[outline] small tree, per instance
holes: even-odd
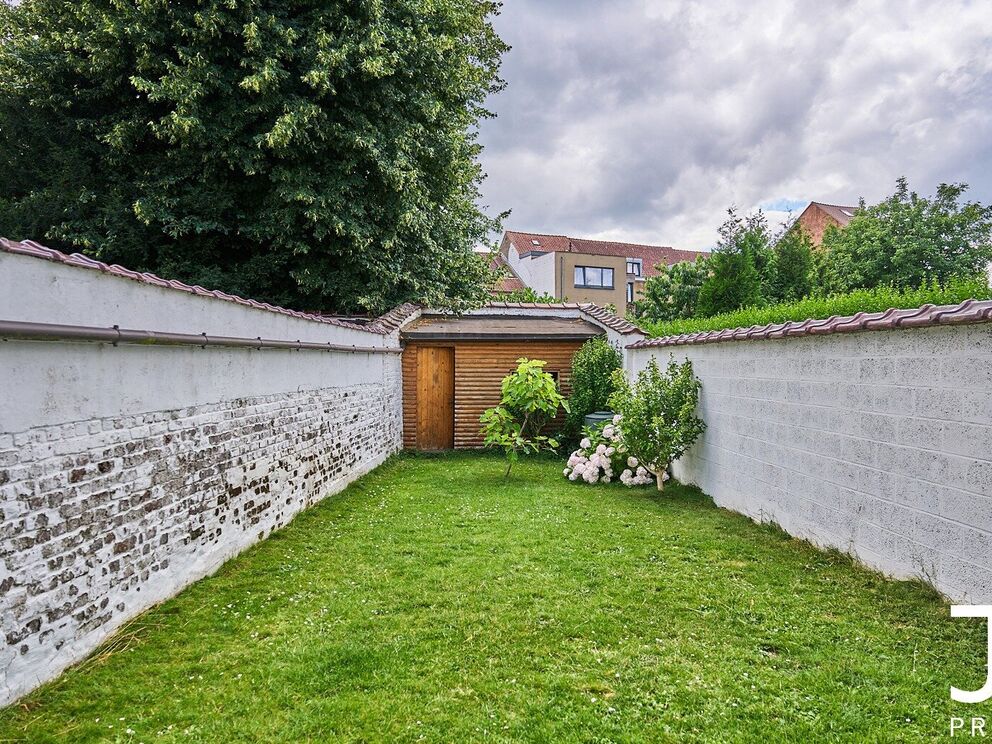
[[[759,211],[741,218],[733,207],[728,212],[728,218],[720,228],[720,240],[709,261],[709,273],[699,293],[697,310],[699,316],[708,316],[762,304],[765,290],[771,279],[771,264],[770,237],[765,216]]]
[[[622,367],[622,359],[619,350],[601,337],[596,337],[584,343],[575,354],[572,361],[571,393],[569,413],[566,419],[565,435],[572,440],[577,440],[585,416],[595,411],[602,410],[608,406],[610,396],[614,390],[612,378],[613,372]]]
[[[512,466],[519,458],[520,454],[536,453],[542,450],[555,450],[559,443],[553,438],[539,434],[545,423],[557,413],[559,407],[569,410],[568,402],[562,397],[552,376],[543,370],[546,361],[519,358],[517,370],[503,378],[501,404],[484,412],[480,419],[486,447],[498,447],[504,450],[508,462],[504,478],[509,476]]]
[[[615,392],[609,402],[621,416],[620,424],[627,449],[656,477],[658,491],[662,491],[666,470],[671,463],[681,457],[706,428],[704,423],[695,413],[701,385],[693,373],[692,364],[688,359],[681,365],[670,359],[666,373],[662,373],[653,357],[632,386],[621,369],[614,373]]]
[[[664,321],[690,318],[695,315],[700,291],[708,273],[708,259],[704,256],[698,256],[695,262],[681,262],[669,267],[663,263],[657,266],[657,274],[646,279],[642,297],[634,303],[634,316],[652,321]]]
[[[800,300],[813,292],[814,261],[811,239],[797,224],[783,233],[774,246],[769,283],[769,299],[776,302]]]

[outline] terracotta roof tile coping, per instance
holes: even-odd
[[[79,253],[67,254],[41,245],[33,241],[16,242],[0,237],[0,250],[8,253],[35,257],[59,263],[94,270],[147,284],[231,302],[250,307],[316,322],[383,335],[387,335],[398,328],[415,306],[407,304],[395,308],[369,323],[357,323],[279,307],[271,304],[243,298],[218,290],[210,290],[198,285],[189,285],[177,280],[168,280],[151,273],[133,271],[117,265],[110,265]]]
[[[891,308],[883,312],[866,313],[860,312],[850,316],[834,316],[824,319],[811,319],[739,328],[697,332],[652,339],[644,339],[628,345],[627,348],[648,348],[757,339],[769,339],[866,331],[915,328],[942,325],[979,323],[992,321],[992,300],[980,300],[969,299],[957,305],[936,306],[929,303],[918,308],[902,309]]]

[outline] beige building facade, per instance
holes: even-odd
[[[548,294],[561,301],[593,303],[600,306],[612,306],[620,316],[625,313],[629,304],[641,295],[647,278],[656,274],[660,264],[669,266],[684,261],[693,261],[703,253],[666,247],[573,238],[567,236],[506,231],[499,251],[513,277],[540,294]]]

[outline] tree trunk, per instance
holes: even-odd
[[[656,486],[659,493],[664,492],[664,481],[668,466],[667,465],[662,468],[657,470],[649,467],[647,469],[656,477]]]

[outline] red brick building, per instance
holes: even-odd
[[[810,238],[814,246],[821,246],[825,230],[831,226],[842,228],[848,224],[856,211],[858,207],[834,205],[815,202],[811,202],[798,218],[796,222]]]

